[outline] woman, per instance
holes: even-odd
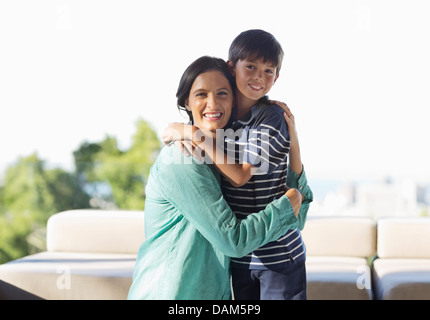
[[[300,207],[301,199],[300,193],[295,189],[288,190],[288,196],[283,196],[270,204],[261,212],[252,214],[242,221],[237,219],[223,198],[221,191],[219,174],[213,165],[202,162],[192,157],[187,158],[178,146],[172,145],[162,149],[156,162],[151,169],[146,190],[145,219],[145,229],[146,239],[139,250],[128,299],[230,299],[230,257],[240,257],[270,241],[276,240],[289,229],[297,227],[298,220],[296,215]],[[179,108],[186,108],[194,125],[202,129],[214,131],[227,125],[232,111],[234,96],[234,82],[226,63],[220,59],[209,57],[200,57],[188,67],[181,78],[177,94]]]

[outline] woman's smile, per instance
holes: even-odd
[[[216,121],[220,119],[222,117],[223,113],[219,112],[211,112],[207,113],[204,113],[203,115],[206,120],[211,121]]]
[[[189,97],[186,104],[188,109],[192,112],[194,123],[194,125],[202,129],[207,129],[214,131],[217,129],[221,129],[227,125],[231,115],[233,104],[233,92],[229,82],[222,72],[218,71],[208,71],[199,75],[195,80],[190,91]]]

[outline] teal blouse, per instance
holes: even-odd
[[[139,249],[128,299],[231,299],[230,282],[230,257],[240,257],[260,247],[266,243],[277,239],[288,230],[298,227],[298,219],[294,216],[292,207],[287,197],[283,196],[269,204],[263,211],[250,215],[245,220],[238,220],[222,196],[219,173],[213,165],[200,162],[192,157],[186,157],[177,146],[163,147],[157,160],[151,169],[146,189],[145,218],[145,240]]]

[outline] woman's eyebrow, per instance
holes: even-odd
[[[229,90],[229,91],[231,90],[227,87],[222,87],[218,89],[217,90],[217,91],[222,90]]]
[[[207,90],[203,88],[198,88],[194,90],[193,93],[196,93],[201,91],[202,92],[206,92]]]

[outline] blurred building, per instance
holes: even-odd
[[[344,216],[367,216],[377,219],[381,217],[409,217],[426,215],[430,215],[430,183],[422,187],[410,179],[395,180],[388,178],[383,181],[361,182],[340,182],[335,189],[331,185],[331,189],[324,193],[322,197],[316,197],[309,211],[309,215],[324,215],[331,216],[335,215]]]
[[[357,207],[364,215],[373,217],[375,219],[386,216],[395,217],[408,217],[418,215],[417,188],[417,184],[413,181],[408,179],[397,182],[393,182],[390,178],[385,181],[365,184],[360,186],[357,190]]]

